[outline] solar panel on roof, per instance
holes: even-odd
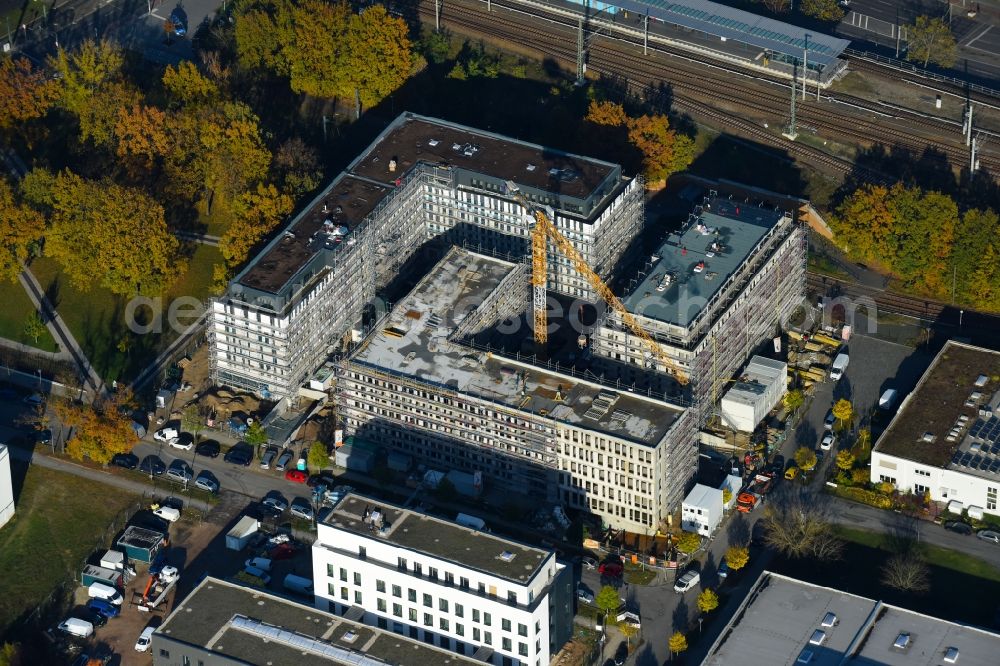
[[[969,466],[973,468],[978,468],[982,460],[982,457],[978,455],[974,455],[972,459]]]
[[[994,460],[989,467],[989,471],[994,474],[1000,472],[1000,460]]]

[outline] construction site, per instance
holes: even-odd
[[[471,475],[480,489],[486,484],[597,515],[608,525],[640,534],[656,529],[680,504],[696,465],[700,429],[710,419],[731,377],[760,345],[778,333],[804,292],[805,235],[789,214],[779,209],[722,199],[711,192],[678,230],[667,235],[650,258],[643,261],[644,189],[641,180],[625,178],[618,166],[415,115],[402,114],[249,264],[212,305],[210,371],[213,381],[290,405],[300,395],[316,401],[330,388],[344,435],[360,437],[429,466]],[[621,300],[607,283],[639,268]]]

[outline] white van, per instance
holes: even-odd
[[[135,651],[140,652],[145,652],[149,650],[152,636],[156,628],[152,626],[147,626],[140,635],[134,647]]]
[[[76,637],[89,638],[94,632],[94,627],[92,623],[76,618],[71,617],[64,620],[58,627],[59,630]]]
[[[304,595],[313,595],[313,580],[292,574],[287,574],[283,581],[283,585],[287,590]]]
[[[849,355],[842,353],[837,355],[831,368],[830,377],[832,381],[839,381],[842,377],[849,363]]]
[[[115,588],[104,583],[94,582],[88,588],[88,594],[89,598],[103,599],[115,605],[121,605],[123,602],[123,598],[120,592]]]
[[[175,522],[180,518],[181,514],[179,510],[173,507],[161,506],[154,510],[153,514],[158,517],[171,523]]]
[[[266,572],[270,572],[272,562],[270,559],[261,557],[255,557],[247,560],[245,563],[245,568],[256,568]]]
[[[696,571],[691,570],[685,573],[677,580],[674,586],[674,592],[683,593],[695,587],[700,581],[700,574]]]
[[[879,408],[885,410],[891,409],[895,404],[898,394],[897,389],[887,389],[881,396],[879,400]]]

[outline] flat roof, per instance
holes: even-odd
[[[740,42],[802,60],[806,48],[808,48],[808,62],[825,67],[835,62],[849,45],[851,41],[818,32],[814,29],[804,28],[706,0],[685,0],[678,2],[667,0],[612,0],[611,4],[641,14],[648,12],[650,16],[672,24]]]
[[[707,505],[711,499],[721,496],[721,489],[717,489],[703,484],[695,484],[683,501],[683,504],[702,507]]]
[[[741,404],[752,405],[756,404],[771,385],[780,382],[783,386],[786,380],[787,366],[784,362],[759,356],[754,356],[740,377],[740,381],[735,382],[731,388],[725,394],[723,399]]]
[[[707,203],[679,233],[670,233],[665,237],[655,255],[658,259],[641,276],[639,283],[623,301],[630,312],[670,324],[688,327],[712,298],[758,246],[767,234],[786,217],[784,211],[760,207],[717,197]],[[669,284],[663,284],[669,274]]]
[[[996,394],[1000,388],[1000,352],[953,341],[948,341],[926,371],[911,394],[906,397],[889,426],[879,439],[875,448],[879,452],[935,467],[952,469],[987,478],[1000,479],[1000,397]],[[999,416],[980,416],[980,408],[991,406]]]
[[[552,551],[530,546],[485,532],[469,528],[453,522],[413,511],[356,493],[350,493],[339,502],[322,522],[326,525],[374,539],[381,539],[400,547],[432,556],[459,566],[474,569],[522,585],[528,585],[549,558],[555,556]],[[385,529],[374,531],[364,517],[373,510],[378,510]],[[513,557],[500,557],[506,552]]]
[[[521,185],[582,199],[589,197],[617,167],[613,164],[592,158],[575,155],[493,133],[437,119],[411,114],[403,114],[360,155],[349,169],[355,175],[390,185],[419,162],[459,168],[504,180],[512,180]],[[395,160],[395,170],[390,169],[390,163]]]
[[[166,536],[163,533],[134,525],[130,525],[126,529],[117,541],[118,544],[123,544],[148,549],[158,546]]]
[[[776,664],[793,664],[808,651],[812,652],[811,666],[827,666],[846,664],[878,664],[908,666],[939,666],[946,650],[952,646],[960,652],[959,663],[994,664],[1000,645],[1000,635],[913,612],[874,600],[765,571],[754,584],[746,598],[717,640],[702,663],[706,666],[772,666]],[[902,632],[910,635],[910,643],[904,650],[892,647]]]
[[[286,230],[258,255],[238,279],[240,284],[269,293],[278,293],[302,266],[325,247],[350,241],[349,235],[389,192],[391,188],[342,173],[335,181],[300,214]]]
[[[449,664],[463,666],[483,663],[397,634],[345,620],[341,617],[256,589],[242,586],[207,576],[186,598],[177,605],[155,633],[174,640],[199,646],[212,652],[249,664],[363,664],[358,655],[366,655],[389,664],[410,664],[414,666],[433,666]]]
[[[371,334],[350,360],[498,403],[509,408],[647,445],[656,445],[684,410],[680,408],[580,381],[574,378],[513,362],[448,340],[448,336],[464,317],[470,304],[482,303],[516,265],[454,247],[393,310],[380,331]]]

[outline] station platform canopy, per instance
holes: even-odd
[[[757,47],[783,56],[787,59],[795,58],[801,61],[807,47],[809,65],[823,69],[835,63],[850,42],[842,39],[705,0],[684,0],[678,3],[667,0],[610,0],[607,4],[642,15],[647,14],[652,18],[671,24]]]

